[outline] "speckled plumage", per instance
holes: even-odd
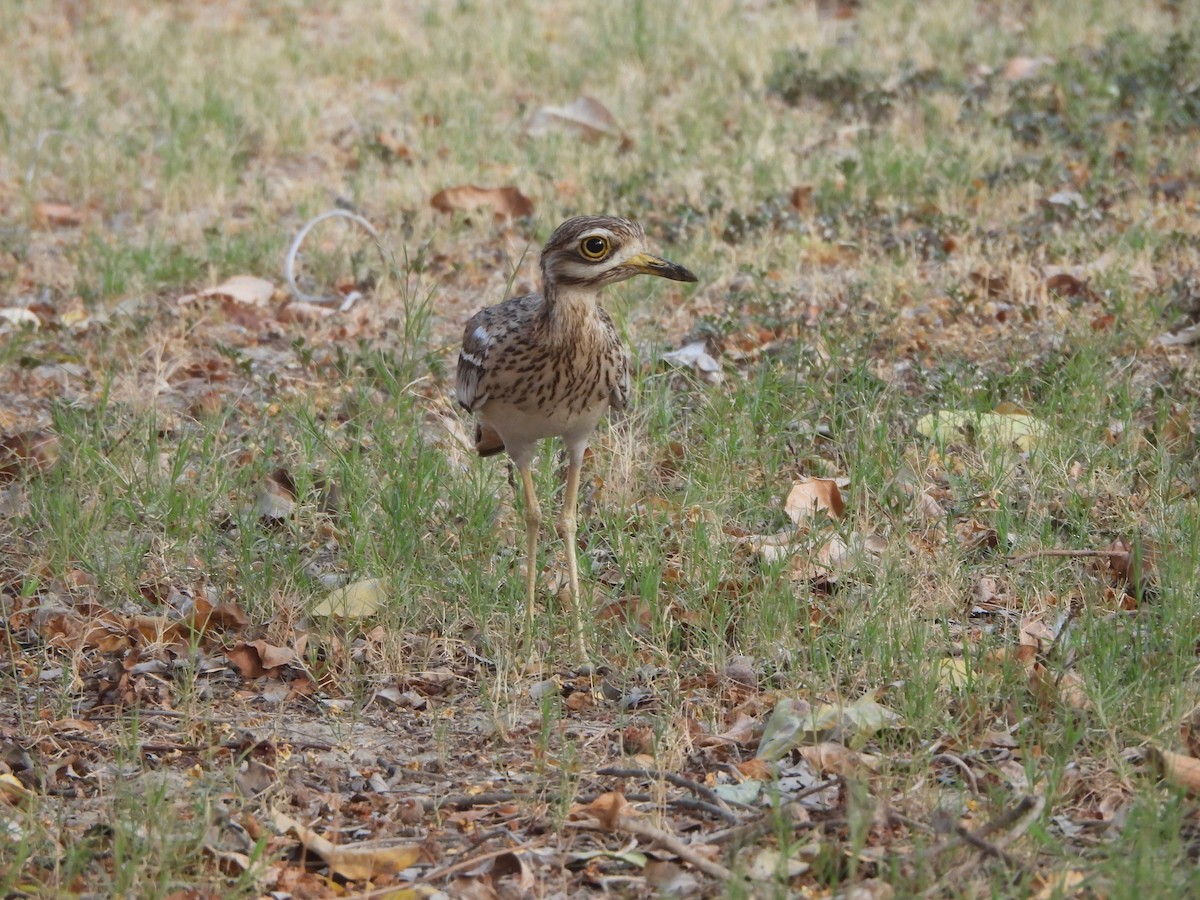
[[[529,616],[536,587],[536,548],[540,515],[529,471],[538,440],[556,436],[563,438],[570,459],[562,519],[574,611],[576,648],[583,651],[582,625],[578,609],[578,582],[575,555],[575,507],[580,469],[588,440],[608,408],[624,409],[630,397],[629,356],[609,315],[597,302],[600,289],[638,274],[652,274],[678,281],[696,281],[690,271],[646,252],[644,231],[635,221],[605,216],[585,216],[566,220],[553,234],[541,252],[542,292],[516,297],[479,311],[466,323],[457,371],[456,394],[459,403],[477,418],[476,447],[481,456],[507,451],[522,475],[526,504]]]

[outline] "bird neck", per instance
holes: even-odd
[[[599,292],[596,288],[576,285],[566,285],[546,283],[543,291],[545,302],[544,310],[553,333],[565,335],[577,335],[598,319],[597,314],[597,304]]]

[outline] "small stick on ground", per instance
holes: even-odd
[[[1039,558],[1053,557],[1066,558],[1111,558],[1131,555],[1129,550],[1110,550],[1088,549],[1075,550],[1071,549],[1050,548],[1031,552],[1020,555],[1006,557],[1006,562],[1011,564]]]
[[[702,784],[686,777],[673,773],[650,769],[609,767],[597,770],[598,775],[614,777],[639,778],[650,780],[663,780],[675,786],[682,788],[715,805],[723,806],[727,804],[749,809],[755,809],[751,805],[739,803],[735,801],[726,801],[713,790]]]
[[[478,794],[473,796],[467,795],[459,795],[449,796],[438,799],[426,799],[421,802],[425,811],[429,812],[449,808],[460,810],[512,801],[516,798],[516,793],[509,791],[497,791]]]
[[[737,878],[731,870],[702,856],[676,836],[662,829],[628,815],[617,815],[614,820],[611,827],[600,826],[593,822],[567,822],[565,826],[585,830],[618,831],[643,837],[659,845],[705,874],[724,883],[729,883]]]

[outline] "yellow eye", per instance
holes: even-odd
[[[580,251],[585,258],[592,260],[600,260],[608,254],[609,250],[609,242],[607,238],[600,236],[592,236],[584,239],[580,245]]]

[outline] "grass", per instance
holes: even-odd
[[[321,887],[287,858],[295,840],[265,835],[271,804],[284,804],[340,841],[424,837],[447,853],[475,852],[444,810],[401,824],[395,805],[431,791],[514,790],[519,810],[492,824],[573,853],[572,802],[619,785],[594,770],[633,761],[715,782],[756,743],[717,750],[697,742],[748,715],[761,726],[780,697],[849,702],[873,692],[905,725],[844,742],[881,760],[877,772],[847,778],[827,829],[793,830],[784,821],[726,863],[742,871],[761,848],[800,852],[812,868],[761,890],[835,892],[873,878],[898,894],[1067,896],[1065,877],[1106,898],[1195,891],[1195,800],[1139,760],[1146,745],[1193,753],[1197,689],[1196,354],[1153,339],[1195,320],[1198,17],[1184,5],[869,3],[841,18],[810,4],[505,3],[291,4],[285,13],[227,0],[194,8],[4,5],[0,124],[0,306],[33,310],[41,328],[0,333],[0,435],[51,434],[56,458],[7,472],[0,488],[4,762],[27,792],[0,806],[0,892],[167,896],[187,885],[228,897]],[[456,340],[471,311],[535,283],[536,249],[563,216],[589,210],[634,214],[667,255],[701,274],[696,290],[636,281],[609,291],[607,302],[638,360],[633,412],[598,435],[587,473],[580,559],[596,605],[619,613],[591,624],[610,692],[565,674],[566,618],[552,600],[561,549],[548,542],[537,640],[545,668],[525,671],[521,523],[501,463],[473,460],[446,425]],[[290,235],[333,203],[349,204],[379,226],[395,259],[382,269],[371,246],[336,221],[315,231],[303,253],[306,290],[356,283],[368,294],[350,313],[315,321],[182,296],[246,273],[279,283]],[[733,537],[784,529],[783,497],[800,476],[847,477],[845,518],[813,529],[808,554],[836,532],[848,542],[878,534],[887,549],[826,585],[795,577],[792,560],[765,565]],[[249,624],[174,643],[131,639],[112,648],[55,631],[53,611],[180,617],[200,598],[241,608]],[[936,410],[990,411],[1010,402],[1046,423],[1046,437],[1026,456],[961,436],[934,443],[916,425]],[[930,856],[940,809],[973,831],[1028,797],[1045,802],[1010,846],[1012,868],[961,849]],[[532,110],[583,94],[610,107],[632,144],[522,135]],[[536,204],[527,222],[435,213],[427,199],[441,187],[514,184]],[[332,584],[385,577],[388,603],[364,623],[309,615]],[[1093,558],[1004,558],[1046,549],[1099,550],[1123,538],[1154,558],[1152,576],[1128,587]],[[245,679],[223,654],[257,638],[299,652],[284,678]],[[663,363],[662,353],[702,336],[725,366],[717,387]],[[269,744],[277,777],[261,797],[235,790],[238,767]],[[1041,624],[1059,633],[1039,654],[1039,681],[1017,657],[1020,627]],[[264,518],[261,496],[281,468],[296,488],[286,515]],[[561,502],[560,460],[548,447],[536,472],[541,497]],[[578,864],[534,869],[547,890],[584,890]],[[44,203],[73,206],[81,226],[46,226]],[[732,689],[723,674],[748,656],[756,686]],[[383,795],[354,779],[417,772]],[[1025,80],[1003,74],[1012,58],[1047,59]],[[586,877],[641,877],[640,869],[608,861]],[[557,672],[566,690],[534,696],[530,685]],[[966,685],[946,684],[945,660],[962,658]],[[230,831],[230,817],[257,830],[247,843]],[[678,812],[642,806],[671,828]],[[1052,291],[1052,266],[1076,278]]]

